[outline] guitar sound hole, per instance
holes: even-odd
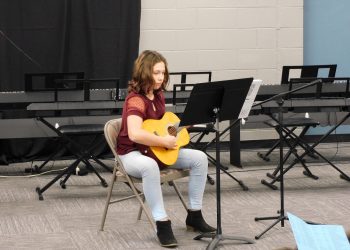
[[[166,129],[168,130],[168,134],[176,137],[177,133],[177,131],[175,127],[174,126],[170,126]]]

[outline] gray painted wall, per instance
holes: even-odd
[[[147,49],[159,50],[167,59],[170,71],[198,71],[209,70],[213,72],[213,81],[219,80],[251,77],[262,79],[265,84],[275,84],[280,82],[281,76],[281,69],[283,65],[303,64],[303,0],[165,0],[142,0],[140,51]],[[204,80],[194,78],[192,82],[200,82]]]

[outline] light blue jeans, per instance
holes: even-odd
[[[152,212],[152,215],[155,221],[159,221],[168,217],[164,207],[160,179],[160,171],[157,162],[151,158],[143,155],[138,151],[133,151],[125,155],[120,155],[120,158],[125,168],[126,172],[130,175],[138,178],[142,178],[143,191],[147,202]],[[189,209],[198,210],[202,209],[202,200],[207,177],[208,165],[208,160],[206,155],[202,151],[191,149],[184,148],[180,149],[178,158],[175,164],[170,168],[183,169],[190,169],[188,192],[189,204]]]

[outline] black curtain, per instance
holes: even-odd
[[[141,0],[0,0],[0,91],[19,91],[24,90],[24,73],[85,72],[85,78],[110,78],[119,77],[121,81],[121,87],[126,87],[127,81],[130,79],[133,63],[138,54],[140,26]],[[42,137],[35,139],[0,139],[0,164],[43,158],[55,148],[55,142]],[[98,155],[108,153],[108,147],[98,149]]]
[[[141,7],[141,0],[18,0],[0,0],[0,91],[15,91],[24,90],[24,73],[84,72],[86,78],[94,78],[117,77],[121,78],[121,86],[125,87],[131,74],[133,62],[138,55]]]

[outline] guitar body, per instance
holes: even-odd
[[[178,124],[180,123],[180,119],[173,113],[169,112],[166,112],[163,117],[159,120],[151,119],[145,120],[142,125],[142,128],[151,133],[155,134],[159,136],[164,136],[169,134],[176,136],[177,140],[177,149],[168,149],[161,147],[150,146],[150,149],[157,159],[159,161],[165,165],[170,166],[168,165],[173,165],[176,161],[178,157],[179,149],[183,146],[187,145],[189,143],[190,139],[187,129],[183,128],[177,131]]]

